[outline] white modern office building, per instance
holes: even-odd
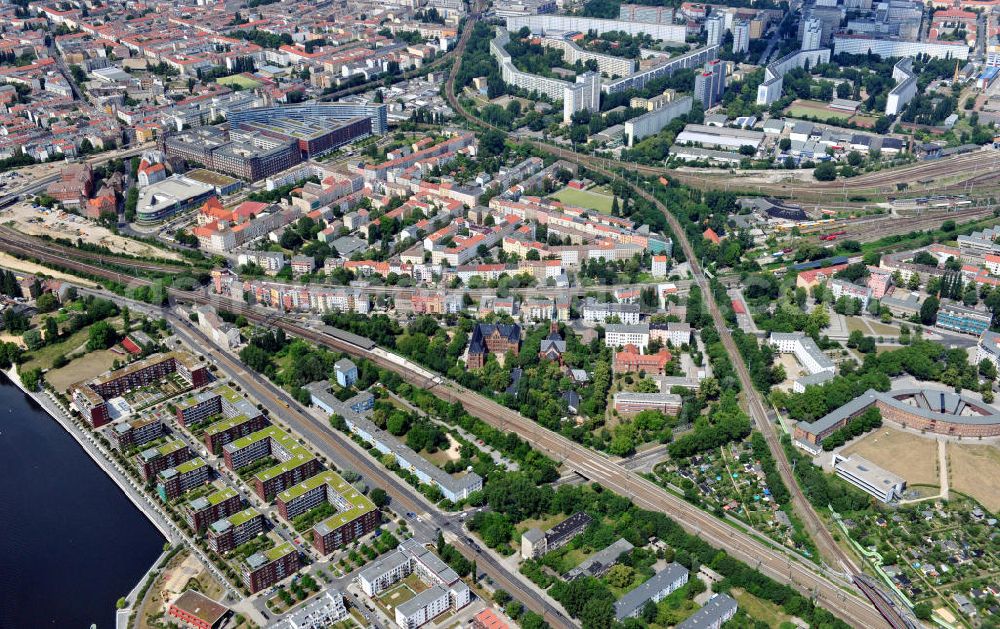
[[[855,455],[846,458],[834,453],[834,470],[838,476],[874,496],[882,502],[887,503],[892,502],[900,498],[906,486],[906,481],[901,477],[879,467],[862,457]]]

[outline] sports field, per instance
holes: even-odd
[[[939,485],[939,478],[937,468],[937,443],[933,437],[926,437],[890,428],[883,427],[876,430],[845,448],[841,453],[845,455],[857,454],[885,469],[901,476],[910,484],[918,484]]]
[[[792,117],[813,117],[823,121],[837,118],[848,120],[852,116],[852,112],[829,109],[826,104],[818,101],[796,100],[785,110],[785,115]]]
[[[235,85],[245,89],[253,89],[261,85],[261,83],[251,78],[239,74],[226,77],[217,78],[217,83],[229,86]]]
[[[606,214],[610,214],[613,201],[613,196],[589,190],[580,190],[566,187],[550,196],[564,203],[594,210]]]

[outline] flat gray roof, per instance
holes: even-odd
[[[732,616],[737,609],[738,605],[736,601],[727,594],[723,593],[714,596],[689,618],[677,625],[675,629],[699,629],[717,626],[720,620]]]
[[[665,568],[637,587],[628,592],[615,603],[616,618],[620,621],[631,616],[655,596],[669,587],[669,585],[683,576],[688,574],[688,570],[674,561]]]
[[[681,396],[673,393],[648,393],[626,392],[617,392],[614,396],[614,401],[631,402],[662,403],[673,403],[680,404],[682,400]]]
[[[884,469],[857,455],[844,458],[836,457],[840,460],[835,463],[835,469],[842,470],[854,477],[862,480],[870,486],[882,488],[887,491],[897,486],[905,483],[905,479]]]
[[[359,575],[359,578],[369,582],[373,581],[401,565],[409,562],[409,557],[398,550],[390,554],[379,558],[366,566]]]
[[[408,618],[413,615],[418,611],[443,596],[448,596],[448,590],[439,585],[435,585],[430,588],[418,594],[412,598],[396,606],[397,612]]]
[[[566,578],[570,579],[589,574],[592,569],[599,570],[605,566],[609,566],[616,563],[619,556],[623,553],[631,551],[634,547],[631,543],[624,539],[620,538],[604,549],[597,552],[572,569],[567,573]]]

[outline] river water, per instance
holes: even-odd
[[[116,600],[130,591],[160,554],[165,539],[65,430],[29,397],[0,373],[0,629],[51,627],[62,629],[88,629],[94,622],[99,629],[114,628]]]

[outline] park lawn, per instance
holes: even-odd
[[[870,336],[872,333],[870,329],[865,324],[861,319],[853,316],[845,317],[847,325],[848,331],[851,332],[859,330],[866,336]]]
[[[995,482],[983,482],[983,479],[997,478],[1000,474],[1000,447],[993,445],[975,445],[960,443],[948,443],[948,460],[951,483],[951,488],[974,498],[990,511],[997,511],[1000,507],[1000,485]]]
[[[558,563],[557,572],[561,574],[564,574],[584,561],[592,553],[588,553],[581,549],[571,549],[561,556]]]
[[[937,467],[937,444],[935,439],[883,426],[858,439],[842,450],[844,457],[856,453],[877,465],[906,478],[909,483],[939,485],[939,477]]]
[[[594,210],[606,214],[610,214],[613,202],[613,196],[589,190],[579,190],[566,187],[550,196],[564,203]]]
[[[898,327],[885,324],[875,321],[867,321],[874,332],[882,336],[897,336],[900,332]]]
[[[416,573],[412,573],[402,580],[402,583],[407,586],[410,590],[416,594],[418,594],[430,588],[424,583]]]
[[[871,116],[857,115],[850,120],[856,125],[868,128],[873,128],[877,122],[877,118]]]
[[[45,369],[51,368],[54,359],[61,354],[69,355],[79,350],[86,345],[89,333],[88,328],[84,327],[63,340],[28,353],[29,360],[22,364],[21,370],[27,370],[39,367]]]
[[[260,82],[248,77],[239,74],[230,76],[218,78],[216,81],[218,84],[230,86],[235,85],[245,89],[253,89],[260,86]]]

